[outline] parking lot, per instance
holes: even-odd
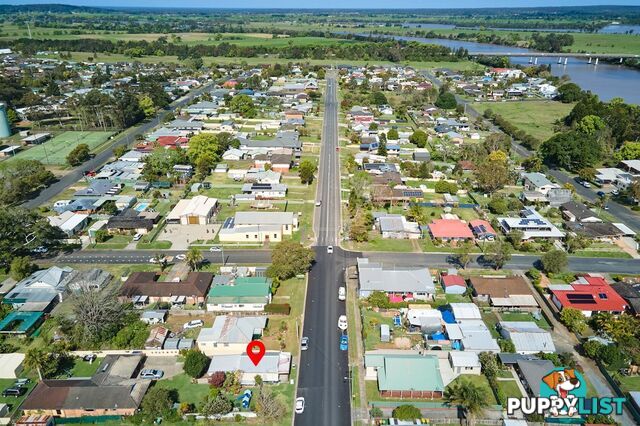
[[[164,373],[163,378],[171,378],[183,372],[183,363],[177,361],[177,357],[173,356],[150,356],[146,358],[142,369],[153,369],[162,370]]]
[[[205,225],[188,225],[168,224],[157,237],[157,240],[170,240],[172,243],[172,249],[177,250],[187,250],[191,244],[198,240],[202,241],[213,240],[218,232],[220,225],[213,224]]]

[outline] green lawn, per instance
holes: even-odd
[[[371,236],[369,241],[360,243],[353,241],[349,241],[346,245],[348,249],[359,251],[377,251],[400,252],[414,252],[411,240],[397,239],[383,239],[380,235]],[[377,233],[377,231],[372,231],[372,234]]]
[[[78,145],[83,143],[88,145],[91,151],[94,151],[108,140],[112,133],[99,131],[67,131],[42,144],[30,148],[19,153],[6,161],[11,161],[14,159],[31,159],[40,161],[46,165],[55,165],[62,166],[66,165],[66,156]]]
[[[496,329],[496,324],[498,323],[498,319],[495,313],[491,312],[482,312],[481,315],[484,322],[489,329],[489,330],[494,338],[499,338],[500,336],[497,330]]]
[[[550,329],[550,326],[546,320],[541,316],[540,320],[536,320],[530,313],[522,312],[504,312],[500,314],[502,321],[531,321],[535,322],[541,328],[546,329]]]
[[[481,374],[481,375],[464,374],[457,377],[452,383],[457,382],[462,380],[466,380],[471,382],[485,389],[489,397],[487,402],[491,405],[497,404],[495,397],[487,380],[485,376]]]
[[[65,375],[60,378],[75,377],[91,377],[97,370],[103,358],[98,358],[91,363],[84,361],[79,357],[76,358],[74,358],[74,363],[73,367],[70,371],[70,376]]]
[[[35,386],[38,379],[31,378],[31,382],[27,386],[27,392],[23,396],[19,397],[4,397],[0,396],[0,403],[5,403],[9,405],[10,411],[8,417],[12,417],[16,410]],[[0,379],[0,389],[4,390],[13,386],[15,379]]]
[[[174,389],[178,390],[179,402],[183,402],[192,403],[196,405],[200,404],[205,396],[209,394],[209,384],[195,384],[191,382],[191,377],[183,373],[176,376],[170,379],[162,380],[157,381],[156,385],[163,388]]]
[[[380,324],[388,324],[392,330],[394,330],[392,317],[386,317],[381,315],[381,314],[368,309],[361,309],[363,317],[362,327],[364,328],[365,334],[365,340],[364,342],[365,346],[364,350],[366,351],[375,349],[381,343],[380,336]]]
[[[486,102],[472,103],[473,108],[482,114],[486,109],[490,109],[495,113],[500,115],[515,126],[543,142],[554,134],[553,128],[556,120],[564,118],[573,109],[573,104],[565,104],[560,102],[550,101],[513,101],[511,102]]]
[[[623,391],[627,392],[632,391],[636,391],[640,390],[640,375],[630,376],[624,376],[616,372],[609,372],[612,377],[618,382]]]
[[[497,380],[498,387],[502,390],[504,394],[507,398],[512,397],[522,397],[522,394],[515,380],[510,380],[506,381],[502,380]]]

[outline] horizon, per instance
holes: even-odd
[[[172,0],[140,0],[133,6],[129,0],[114,0],[104,3],[100,0],[96,1],[84,0],[75,0],[62,2],[54,1],[28,0],[26,1],[0,1],[0,5],[21,6],[44,5],[62,5],[84,7],[128,9],[169,9],[182,10],[186,9],[265,10],[384,10],[394,11],[401,10],[436,10],[459,9],[504,9],[537,8],[588,7],[640,7],[640,3],[636,0],[616,0],[609,2],[598,0],[541,0],[537,1],[525,0],[499,0],[495,1],[481,0],[457,0],[455,4],[440,8],[437,4],[417,7],[412,0],[398,0],[392,9],[388,6],[388,2],[381,0],[351,0],[347,2],[340,0],[327,0],[324,7],[319,8],[313,4],[303,4],[298,0],[276,0],[268,6],[263,6],[264,2],[257,0],[221,0],[218,5],[212,6],[208,0],[191,0],[188,5],[178,6]],[[348,7],[343,3],[349,3]]]

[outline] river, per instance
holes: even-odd
[[[538,57],[538,64],[551,64],[551,73],[556,76],[568,75],[572,82],[576,83],[584,90],[588,90],[597,95],[605,101],[618,97],[622,98],[626,103],[640,104],[640,70],[618,65],[601,62],[597,65],[589,64],[587,59],[569,58],[567,65],[557,63],[559,58],[550,58]],[[381,37],[410,41],[415,41],[446,46],[454,50],[463,48],[471,52],[492,54],[509,53],[523,53],[530,54],[532,58],[541,53],[530,49],[467,41],[444,39],[398,36],[385,35]],[[528,65],[530,57],[510,57],[511,62],[515,64]],[[357,34],[364,36],[368,34]]]
[[[469,30],[486,30],[509,31],[518,31],[522,32],[526,31],[543,32],[583,32],[579,29],[559,28],[515,28],[493,27],[464,27],[451,24],[411,23],[404,23],[402,27],[409,28],[436,29],[454,29],[462,31]],[[640,34],[640,25],[609,24],[596,31],[597,33],[608,34]]]

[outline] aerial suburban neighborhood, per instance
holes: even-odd
[[[0,6],[0,423],[33,426],[76,424],[442,425],[640,424],[640,75],[640,7],[487,9],[440,9],[345,11],[242,9],[152,9],[141,3],[139,9],[41,4]],[[584,79],[585,71],[604,74],[602,84]],[[611,73],[627,78],[622,90]]]

